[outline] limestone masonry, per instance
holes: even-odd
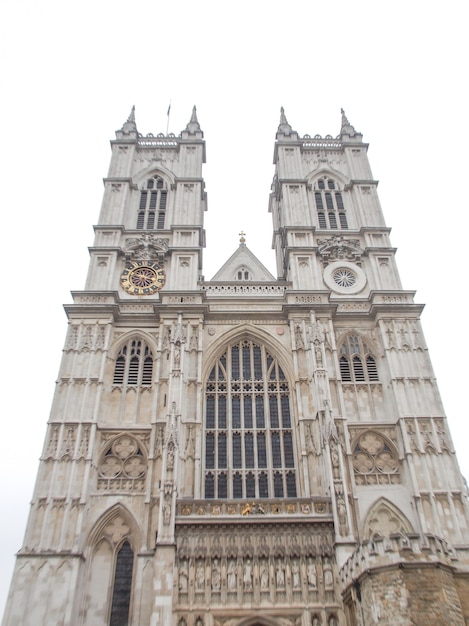
[[[181,135],[141,135],[137,130],[134,109],[112,142],[112,156],[84,290],[73,293],[73,303],[66,305],[68,330],[24,543],[19,550],[3,626],[420,626],[469,624],[469,516],[466,488],[458,466],[420,323],[421,305],[414,302],[414,292],[403,290],[364,143],[343,112],[339,137],[301,136],[291,128],[282,109],[274,150],[275,173],[270,196],[277,278],[270,274],[241,238],[239,246],[210,281],[203,278],[205,190],[202,174],[206,145],[195,110]]]

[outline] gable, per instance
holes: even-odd
[[[274,277],[253,253],[249,250],[245,244],[241,244],[238,248],[216,273],[211,280],[214,281],[244,281],[262,282],[264,281],[271,282],[276,280]]]

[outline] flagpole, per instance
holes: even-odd
[[[169,105],[167,112],[167,121],[166,136],[168,136],[169,128],[169,122],[171,106],[171,99]]]

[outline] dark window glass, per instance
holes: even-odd
[[[248,473],[246,477],[246,497],[249,498],[254,498],[256,494],[255,493],[255,481],[254,477],[252,473]]]
[[[274,497],[283,497],[283,480],[281,474],[277,473],[274,474]]]
[[[316,192],[315,195],[315,201],[317,210],[323,210],[324,206],[323,205],[322,196],[320,192]]]
[[[337,227],[337,223],[335,213],[330,212],[328,216],[329,218],[329,222],[331,230],[332,229],[336,229]]]
[[[241,498],[243,497],[242,490],[242,480],[240,475],[236,473],[233,477],[233,496],[236,500],[236,498]]]
[[[218,433],[218,468],[227,468],[227,454],[226,437],[226,433]]]
[[[240,376],[239,375],[239,349],[236,345],[232,349],[231,353],[232,365],[232,377],[234,380],[238,380]]]
[[[266,450],[265,437],[265,433],[257,433],[257,441],[258,463],[258,468],[266,468],[267,466]]]
[[[218,476],[218,498],[227,498],[227,478],[226,474],[222,473],[221,472]]]
[[[165,213],[159,210],[158,215],[157,229],[161,230],[164,229],[165,225]]]
[[[321,189],[325,189],[325,183],[324,179],[320,179],[318,182],[318,188]]]
[[[154,211],[150,211],[148,214],[147,227],[148,230],[150,230],[154,229],[155,215]]]
[[[206,475],[205,480],[205,494],[206,498],[211,499],[209,498],[214,498],[214,478],[213,474],[210,473]]]
[[[250,347],[248,346],[244,346],[242,351],[243,365],[243,379],[248,381],[251,377],[251,373],[250,352]]]
[[[241,427],[240,404],[240,396],[236,396],[232,398],[232,427],[235,428],[239,428]]]
[[[259,475],[259,497],[262,498],[267,498],[268,496],[268,487],[267,476],[264,472]]]
[[[153,179],[149,179],[147,182],[147,189],[153,189],[154,185],[154,181]]]
[[[243,400],[244,406],[244,428],[252,428],[253,424],[252,423],[252,400],[251,396],[244,396]]]
[[[319,227],[322,228],[326,229],[327,228],[326,217],[325,219],[325,214],[321,212],[322,213],[318,213]]]
[[[296,489],[296,485],[295,476],[293,472],[288,472],[287,475],[286,479],[287,485],[287,497],[296,497],[297,494]]]
[[[147,198],[148,192],[144,191],[142,191],[140,197],[139,209],[141,210],[145,210],[146,208]]]
[[[254,458],[253,437],[253,433],[245,433],[245,468],[254,468]]]
[[[347,218],[345,213],[339,213],[339,217],[340,225],[342,229],[348,229],[348,227]]]
[[[205,464],[206,467],[211,469],[215,467],[215,460],[214,456],[215,452],[214,447],[214,437],[213,433],[207,433],[206,438]]]
[[[254,356],[254,376],[256,380],[260,380],[262,377],[262,362],[261,351],[259,346],[254,346],[253,352]]]
[[[226,427],[226,397],[221,395],[218,399],[218,428],[221,429],[225,429]]]
[[[133,552],[129,543],[125,541],[117,554],[116,565],[111,607],[110,626],[126,626],[129,622],[129,612],[132,583],[133,561]]]
[[[329,179],[328,179],[327,183],[328,185],[328,189],[333,189],[331,190],[335,189],[335,184],[333,180]]]
[[[273,467],[281,467],[282,465],[281,453],[280,440],[280,436],[278,432],[272,432],[271,436],[272,452]]]
[[[215,428],[215,401],[214,396],[207,396],[206,403],[206,428],[211,429]]]
[[[257,395],[255,399],[256,409],[256,425],[257,429],[265,427],[264,408],[264,400],[263,396]]]
[[[281,399],[282,420],[282,424],[283,428],[291,428],[290,413],[289,400],[288,396],[282,394]]]
[[[343,200],[342,197],[341,193],[336,192],[335,196],[337,208],[340,210],[343,210],[344,208]]]
[[[327,209],[330,211],[330,210],[334,210],[334,208],[331,194],[328,191],[325,195]]]
[[[293,451],[292,436],[290,431],[283,433],[284,454],[285,456],[285,467],[292,468],[294,467],[294,458]]]
[[[238,433],[234,433],[232,438],[233,452],[233,468],[242,468],[241,453],[241,435]]]
[[[279,418],[278,413],[277,396],[275,395],[269,395],[270,420],[270,424],[272,428],[279,428]]]

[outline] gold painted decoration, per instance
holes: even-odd
[[[164,269],[158,262],[143,260],[131,262],[126,263],[126,266],[121,275],[120,281],[122,288],[126,290],[129,294],[141,296],[156,294],[164,285],[166,281],[166,277]]]

